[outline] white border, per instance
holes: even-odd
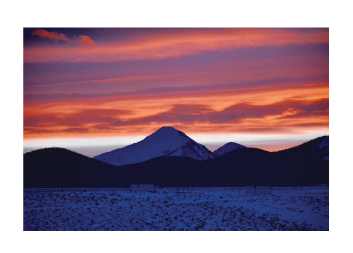
[[[232,252],[236,251],[251,252],[345,252],[352,248],[350,241],[352,222],[350,211],[351,201],[351,192],[348,188],[352,180],[352,132],[351,100],[352,32],[348,25],[352,23],[350,8],[345,1],[294,1],[290,2],[278,1],[102,1],[95,2],[63,0],[54,2],[42,1],[4,2],[2,6],[3,14],[1,18],[3,25],[1,35],[2,55],[1,60],[2,104],[1,187],[2,204],[1,213],[1,227],[3,231],[1,249],[5,252],[132,252],[140,251],[147,252]],[[23,102],[23,43],[22,39],[23,27],[42,27],[48,27],[194,27],[198,26],[207,27],[330,27],[330,131],[331,135],[330,172],[330,232],[139,232],[113,232],[109,233],[89,232],[23,232],[22,208]]]

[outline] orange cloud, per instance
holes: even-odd
[[[55,31],[51,32],[47,31],[43,29],[38,29],[32,32],[32,36],[38,36],[40,37],[49,39],[54,40],[62,40],[67,42],[71,42],[70,41],[63,33],[59,33]]]
[[[67,38],[65,34],[54,31],[52,32],[47,31],[43,29],[37,29],[32,32],[32,36],[37,36],[53,40],[62,40],[67,42],[71,42],[71,40]],[[75,38],[75,42],[79,44],[84,45],[91,47],[96,46],[96,44],[89,36],[81,35],[77,38],[76,36]]]
[[[101,136],[140,135],[151,133],[159,127],[165,125],[171,125],[183,131],[190,133],[225,133],[298,134],[308,131],[327,130],[329,125],[328,96],[328,83],[298,85],[290,87],[285,86],[253,88],[218,91],[186,92],[177,92],[158,94],[145,94],[113,97],[96,98],[56,101],[34,104],[29,104],[24,107],[24,138],[77,137],[97,137]]]
[[[88,36],[81,35],[78,39],[76,37],[76,42],[80,44],[83,44],[90,47],[96,46],[96,43]]]

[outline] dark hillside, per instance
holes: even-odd
[[[36,187],[103,187],[130,186],[129,182],[133,179],[127,174],[117,172],[116,167],[93,159],[63,148],[48,148],[34,151],[24,154],[24,188]]]

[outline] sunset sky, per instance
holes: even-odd
[[[271,151],[287,148],[329,133],[329,30],[304,28],[244,29],[98,29],[24,28],[24,152],[44,147],[65,147],[91,157],[107,151],[137,142],[163,126],[173,126],[213,151],[224,144],[231,141],[250,147],[256,147]]]

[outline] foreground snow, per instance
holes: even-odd
[[[248,195],[244,190],[233,191],[178,192],[165,191],[147,192],[93,191],[89,192],[24,192],[24,230],[172,230],[309,230],[329,230],[329,195],[328,190],[281,190],[273,191],[273,195]]]

